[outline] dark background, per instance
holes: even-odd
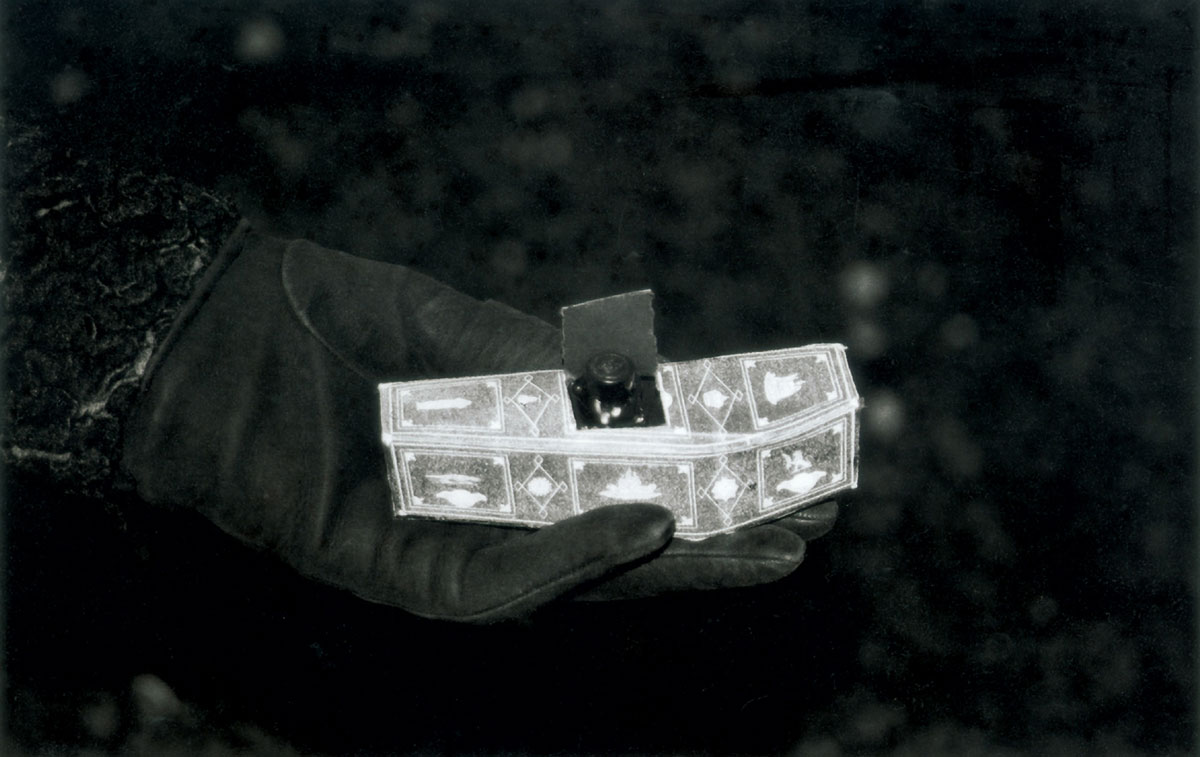
[[[128,498],[101,503],[66,494],[50,472],[10,471],[7,500],[6,671],[9,752],[431,752],[918,754],[1186,753],[1195,725],[1193,612],[1195,13],[1190,3],[732,2],[728,3],[22,2],[6,3],[6,114],[96,164],[182,178],[229,198],[262,229],[416,267],[479,297],[492,297],[555,322],[561,305],[646,285],[656,290],[660,351],[677,359],[822,341],[845,342],[865,405],[861,486],[795,575],[768,587],[633,603],[555,606],[525,623],[480,628],[428,622],[309,583],[233,542],[197,516],[154,510]]]

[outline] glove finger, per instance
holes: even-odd
[[[719,535],[702,541],[673,540],[666,550],[654,559],[613,577],[576,597],[586,601],[640,598],[687,590],[706,590],[749,586],[778,580],[794,571],[802,561],[805,553],[805,541],[790,530],[768,524],[728,534]]]
[[[584,583],[594,581],[625,564],[643,559],[665,548],[674,532],[674,520],[669,510],[653,505],[614,505],[593,510],[536,531],[521,529],[392,517],[388,488],[380,481],[370,481],[357,488],[347,500],[322,550],[325,574],[317,577],[348,589],[366,599],[396,606],[429,618],[484,622],[522,616]]]
[[[289,242],[282,264],[283,285],[294,314],[310,333],[347,365],[372,382],[421,377],[453,376],[555,368],[561,364],[559,334],[551,325],[495,302],[480,302],[430,278],[401,266],[363,259],[325,249],[305,241]]]
[[[835,501],[831,500],[818,503],[798,512],[775,521],[771,524],[786,529],[809,542],[826,534],[832,529],[836,522],[839,512],[839,504]]]

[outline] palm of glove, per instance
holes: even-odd
[[[481,303],[403,267],[362,260],[306,243],[263,238],[242,228],[223,254],[228,266],[198,296],[160,352],[127,433],[125,463],[148,501],[195,507],[237,538],[275,552],[305,575],[426,617],[481,621],[521,616],[566,593],[597,599],[646,596],[686,589],[738,586],[774,580],[792,571],[802,560],[805,540],[827,532],[836,516],[836,504],[828,503],[782,521],[697,543],[671,540],[674,525],[670,511],[652,504],[603,507],[537,531],[392,518],[380,438],[376,385],[382,381],[506,372],[558,367],[558,335],[549,325],[494,303]]]

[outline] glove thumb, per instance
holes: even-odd
[[[671,540],[675,524],[671,511],[655,505],[629,504],[601,507],[535,531],[520,529],[391,518],[384,483],[370,480],[353,492],[328,535],[322,557],[314,577],[348,588],[365,599],[399,606],[424,617],[473,622],[488,622],[525,615],[551,601],[641,562],[661,552]]]

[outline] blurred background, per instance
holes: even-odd
[[[632,2],[237,2],[10,0],[5,4],[5,128],[36,135],[5,177],[10,199],[34,191],[52,165],[91,165],[124,176],[171,176],[233,205],[263,230],[417,268],[480,298],[493,298],[556,323],[561,305],[640,287],[655,290],[660,351],[676,359],[827,341],[845,342],[864,399],[861,485],[795,575],[768,587],[633,603],[556,605],[524,624],[477,628],[421,621],[305,581],[191,514],[154,510],[130,497],[77,495],[56,477],[54,456],[14,458],[12,446],[39,435],[37,414],[8,414],[5,753],[392,753],[1187,754],[1194,734],[1195,130],[1195,12],[1192,2]],[[51,319],[59,306],[51,295],[7,302],[13,318]],[[28,375],[9,369],[9,390],[19,398]],[[31,268],[6,261],[9,287]]]

